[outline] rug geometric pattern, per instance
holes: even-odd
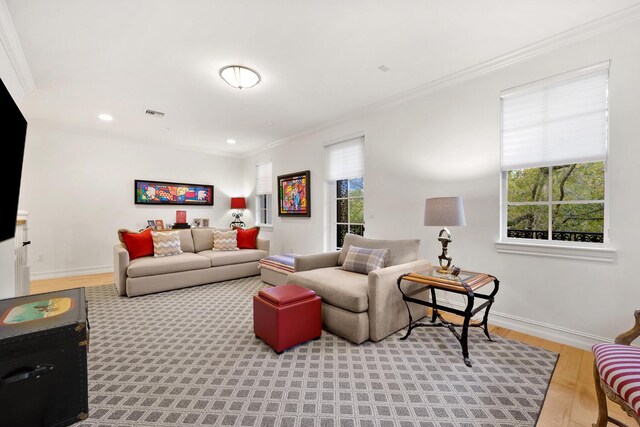
[[[445,328],[417,328],[407,341],[399,341],[399,332],[378,343],[367,342],[358,346],[324,331],[321,339],[295,347],[279,356],[254,336],[252,325],[252,295],[265,286],[257,276],[215,284],[132,298],[118,297],[113,286],[87,287],[91,333],[89,360],[89,418],[79,426],[263,426],[444,427],[533,426],[537,420],[557,358],[557,354],[495,336],[490,343],[476,327],[470,331],[469,343],[473,369],[463,365],[458,342]]]

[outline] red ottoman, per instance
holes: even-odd
[[[321,299],[313,291],[297,285],[283,285],[276,287],[260,290],[258,295],[253,297],[254,329],[255,335],[272,347],[278,355],[286,349],[307,341],[321,337]]]

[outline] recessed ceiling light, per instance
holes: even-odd
[[[267,122],[266,123],[267,126],[272,126],[273,124],[273,122],[269,122],[271,121]]]
[[[261,79],[259,74],[255,71],[247,67],[236,65],[229,65],[231,66],[226,66],[220,69],[219,74],[224,81],[231,86],[239,89],[250,88],[258,84]]]
[[[232,139],[228,139],[226,142],[229,144],[235,144],[236,142],[236,140]]]
[[[105,113],[99,114],[98,118],[104,121],[112,121],[113,119],[113,117],[111,115]]]

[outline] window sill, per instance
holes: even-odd
[[[607,248],[572,246],[551,245],[545,244],[513,242],[495,242],[496,248],[499,253],[504,253],[558,258],[584,260],[600,262],[611,263],[615,261],[617,253],[615,249]]]

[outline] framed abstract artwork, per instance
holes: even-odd
[[[278,176],[278,215],[282,217],[310,217],[310,203],[311,199],[310,190],[310,171],[306,171]]]
[[[179,183],[171,182],[155,181],[135,180],[134,185],[134,198],[135,204],[157,204],[180,205],[200,205],[213,206],[214,202],[214,188],[212,185]]]

